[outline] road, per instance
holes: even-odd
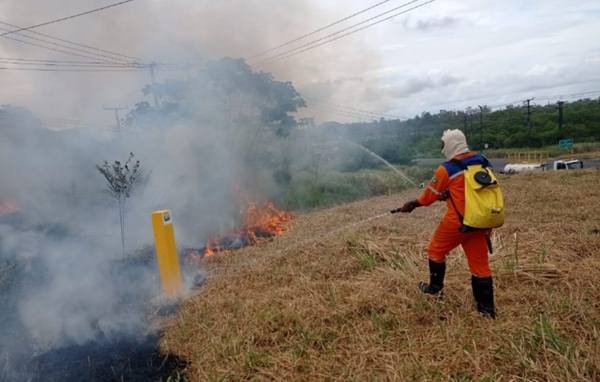
[[[416,164],[421,165],[429,165],[431,166],[443,163],[443,158],[422,158],[415,160]],[[583,159],[583,168],[600,168],[600,158],[595,158],[591,159]],[[503,169],[508,162],[506,158],[489,158],[492,165],[495,169]],[[549,158],[549,163],[553,162],[557,158]]]

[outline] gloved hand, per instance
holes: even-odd
[[[393,214],[400,212],[404,213],[408,213],[412,212],[415,208],[419,207],[422,205],[416,200],[412,200],[406,203],[400,208],[389,211]]]

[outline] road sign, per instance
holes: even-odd
[[[567,138],[569,139],[563,139],[559,141],[559,148],[566,149],[570,149],[573,147],[573,143],[574,143],[572,138]]]

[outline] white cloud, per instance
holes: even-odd
[[[291,81],[309,96],[322,98],[331,102],[384,113],[418,113],[424,110],[434,111],[441,104],[467,105],[462,100],[496,101],[513,99],[540,91],[575,92],[597,89],[600,84],[592,82],[595,74],[600,72],[600,30],[600,4],[597,0],[543,1],[439,0],[431,4],[343,39],[285,60],[258,67],[276,74],[277,78]],[[225,55],[247,56],[273,46],[333,21],[368,6],[364,1],[306,0],[258,0],[230,2],[179,0],[157,0],[153,2],[135,2],[103,13],[50,26],[40,31],[131,55],[167,61],[190,61]],[[0,103],[16,103],[47,114],[96,120],[100,123],[112,123],[112,115],[101,110],[102,104],[130,104],[141,97],[140,88],[149,81],[149,73],[127,74],[59,74],[0,71],[5,78]],[[58,3],[24,0],[0,5],[3,18],[15,23],[26,25],[104,3],[99,0],[62,0]],[[56,58],[56,54],[2,40],[0,50],[5,57]],[[303,112],[326,120],[335,115],[316,109]],[[399,4],[389,4],[352,20],[361,20]],[[159,73],[159,78],[174,76],[185,78],[186,73]],[[350,21],[335,27],[331,31],[350,25]]]

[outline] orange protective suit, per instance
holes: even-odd
[[[459,245],[461,245],[466,255],[471,273],[478,277],[491,277],[489,263],[487,242],[490,231],[480,231],[460,232],[462,224],[460,216],[464,216],[465,204],[464,173],[448,162],[443,163],[445,164],[438,167],[428,185],[418,199],[420,205],[427,206],[440,199],[447,190],[451,196],[446,200],[448,208],[447,212],[435,231],[428,247],[428,255],[430,260],[440,263],[445,261],[447,254]],[[468,160],[480,154],[473,152],[468,152],[454,157],[459,160]]]

